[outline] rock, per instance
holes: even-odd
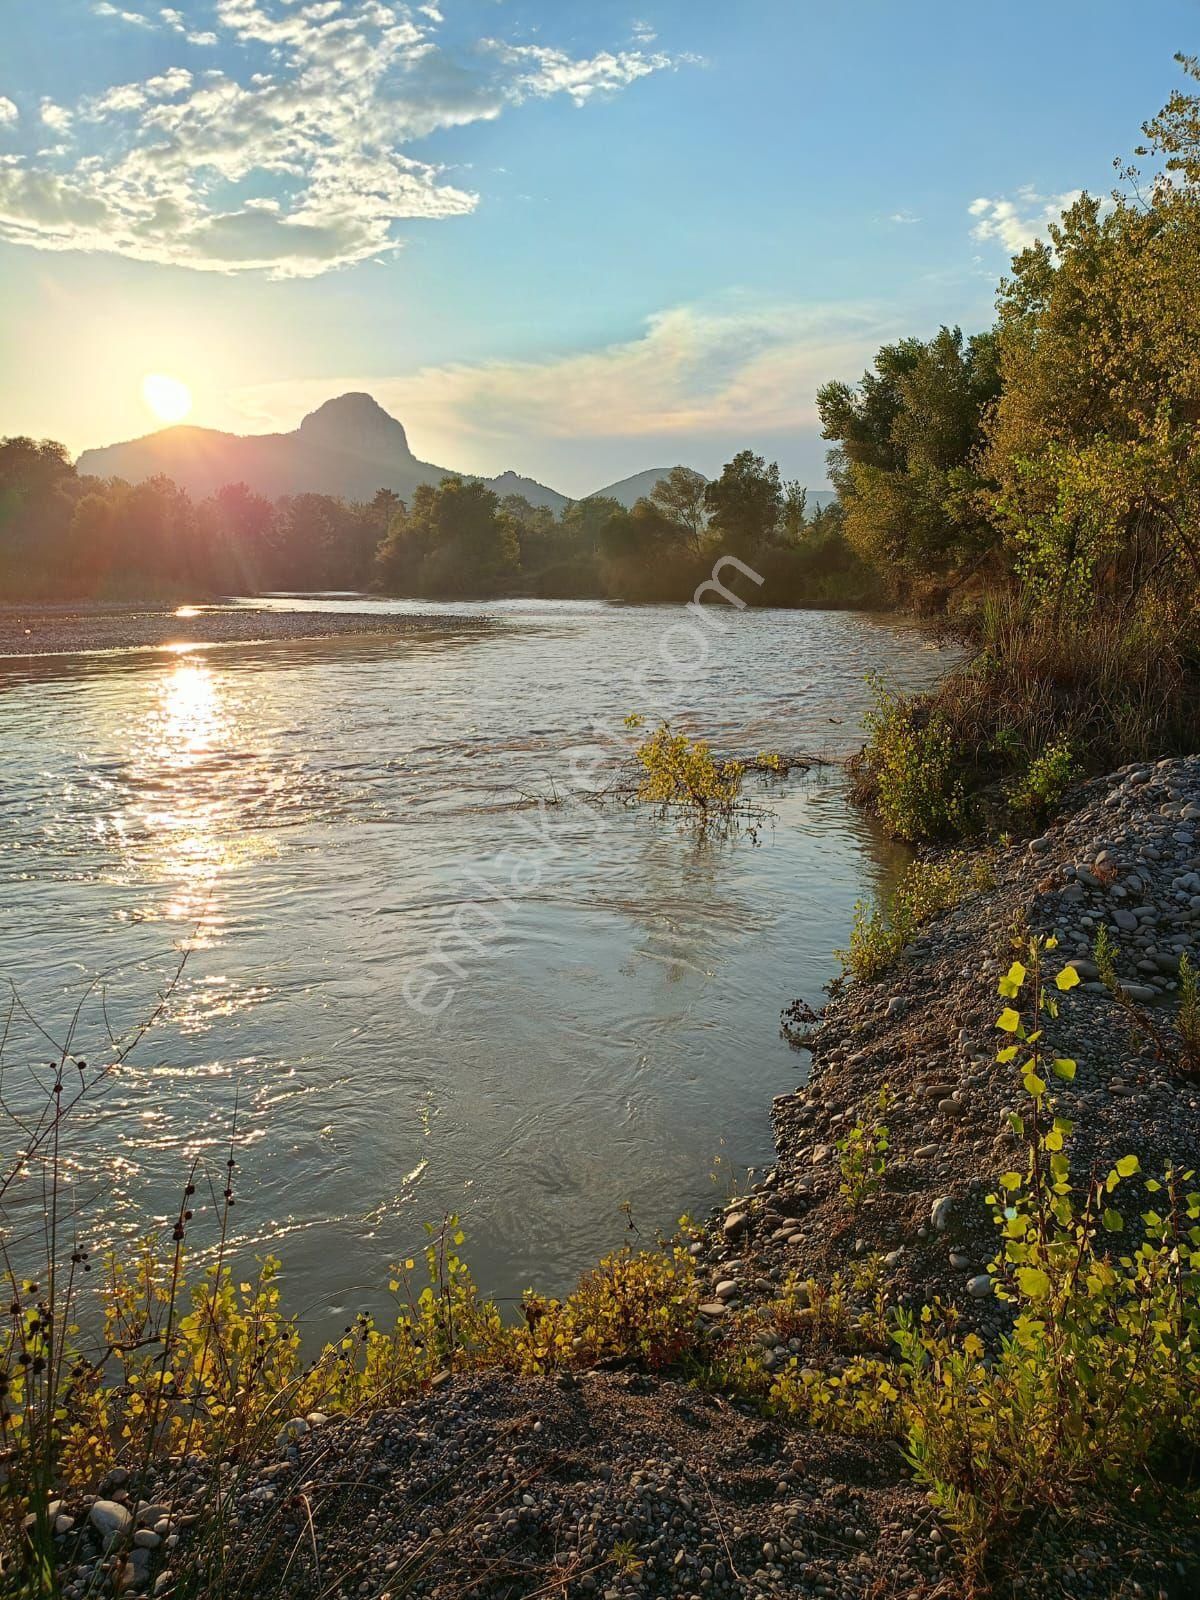
[[[943,1196],[934,1200],[931,1208],[930,1219],[932,1225],[937,1232],[944,1232],[947,1228],[953,1203],[952,1196]]]
[[[734,1212],[724,1218],[722,1226],[724,1236],[729,1242],[738,1239],[745,1232],[748,1218],[744,1212]]]
[[[158,1548],[162,1541],[160,1536],[151,1529],[147,1528],[140,1528],[133,1534],[133,1542],[135,1546],[143,1549],[150,1550]]]
[[[903,1015],[907,1009],[908,1002],[903,996],[892,996],[888,1001],[885,1010],[887,1017],[894,1017]]]
[[[704,1317],[715,1319],[721,1318],[727,1315],[729,1309],[725,1303],[717,1300],[700,1303],[698,1308],[699,1314]]]
[[[114,1501],[106,1499],[97,1499],[89,1509],[88,1518],[94,1528],[105,1538],[122,1534],[128,1529],[134,1519],[126,1507]]]
[[[974,1298],[981,1299],[991,1296],[993,1292],[993,1280],[989,1274],[985,1273],[973,1277],[968,1280],[966,1286],[968,1294]]]

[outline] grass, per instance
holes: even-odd
[[[866,747],[852,764],[853,798],[877,813],[892,835],[912,841],[945,839],[1007,828],[1026,830],[1040,825],[1076,778],[1112,770],[1128,762],[1200,749],[1200,623],[1192,613],[1164,604],[1129,614],[1116,610],[1060,619],[1037,611],[1013,596],[1001,595],[986,600],[974,633],[975,653],[930,693],[905,698],[880,688]]]
[[[835,952],[843,967],[843,975],[859,981],[871,981],[887,970],[927,924],[954,907],[970,894],[986,891],[995,883],[988,859],[954,852],[936,859],[912,861],[894,889],[874,906],[862,901],[856,903],[849,947]]]

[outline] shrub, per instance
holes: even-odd
[[[664,812],[679,810],[695,815],[702,821],[712,818],[726,818],[732,814],[740,797],[745,764],[737,761],[717,762],[705,740],[693,740],[681,733],[674,733],[665,721],[635,750],[635,760],[645,773],[637,786],[636,799],[657,806]],[[636,713],[626,718],[626,726],[634,730],[644,725],[644,720]]]
[[[839,1190],[852,1210],[857,1210],[879,1186],[886,1168],[886,1156],[889,1145],[889,1130],[882,1121],[866,1121],[860,1116],[849,1132],[836,1142],[842,1181]],[[876,1102],[876,1113],[881,1119],[886,1113],[893,1099],[886,1083],[879,1091]]]
[[[1139,1172],[1138,1158],[1126,1155],[1106,1174],[1073,1184],[1066,1149],[1072,1124],[1054,1113],[1050,1080],[1075,1076],[1075,1062],[1049,1055],[1041,1019],[1057,1015],[1056,1000],[1042,982],[1042,960],[1055,941],[1033,939],[999,986],[1010,1002],[1030,995],[1029,1023],[1009,1004],[997,1024],[1014,1041],[999,1052],[998,1062],[1017,1065],[1029,1110],[1011,1120],[1029,1147],[1026,1168],[1004,1173],[991,1200],[1002,1243],[991,1268],[997,1294],[1014,1308],[1013,1331],[989,1359],[978,1336],[955,1337],[953,1317],[936,1306],[896,1317],[895,1336],[901,1359],[903,1421],[910,1461],[959,1535],[968,1568],[976,1572],[1021,1518],[1046,1505],[1063,1507],[1091,1496],[1125,1494],[1177,1448],[1200,1444],[1200,1196],[1186,1187],[1194,1174],[1169,1172],[1143,1182],[1151,1201],[1134,1231],[1113,1204],[1116,1189]],[[1066,992],[1080,981],[1069,965],[1054,980]]]
[[[961,902],[969,893],[986,891],[994,882],[990,862],[984,857],[969,857],[955,852],[937,860],[911,862],[892,893],[873,907],[857,901],[848,949],[835,951],[845,973],[859,981],[872,979],[888,968],[924,925]]]
[[[1129,761],[1192,753],[1200,744],[1200,620],[1194,611],[1162,600],[1131,612],[1112,610],[1055,618],[1012,596],[992,596],[970,630],[971,657],[949,673],[932,693],[906,697],[880,690],[864,749],[852,763],[852,798],[875,812],[892,835],[911,841],[945,838],[983,829],[1034,826],[1076,778],[1110,771]]]
[[[961,786],[954,775],[955,759],[949,724],[927,699],[906,699],[888,689],[878,677],[870,679],[876,706],[864,719],[869,741],[852,765],[855,798],[869,803],[892,836],[913,842],[953,835],[963,831],[966,819]]]
[[[1024,776],[1013,784],[1010,792],[1012,808],[1030,822],[1039,822],[1059,803],[1076,777],[1078,769],[1071,744],[1064,738],[1050,744],[1032,759]]]

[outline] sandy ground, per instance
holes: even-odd
[[[174,608],[0,608],[0,658],[116,650],[165,648],[171,646],[236,644],[365,635],[398,635],[450,627],[488,627],[487,618],[399,615],[365,610],[361,612],[307,612],[245,607],[177,612]]]

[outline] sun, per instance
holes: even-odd
[[[192,410],[192,395],[187,385],[173,377],[161,374],[149,374],[144,377],[142,384],[143,399],[152,412],[164,423],[173,424],[181,422]]]

